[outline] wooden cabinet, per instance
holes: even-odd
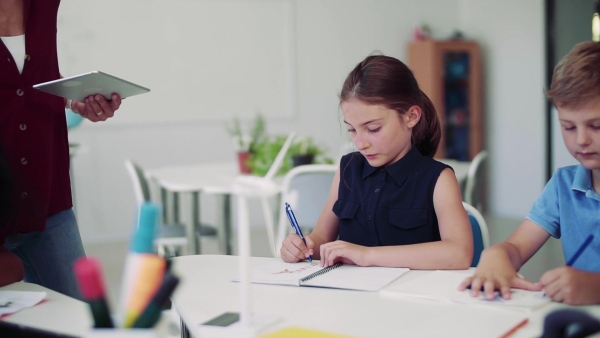
[[[475,42],[466,40],[424,40],[411,42],[408,47],[408,65],[413,72],[421,88],[432,101],[442,121],[443,136],[435,158],[450,158],[465,161],[472,160],[474,156],[483,149],[482,77],[479,45]]]

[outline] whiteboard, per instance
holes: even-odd
[[[150,93],[126,99],[117,117],[111,123],[128,123],[205,120],[229,120],[233,117],[255,116],[257,112],[266,116],[292,116],[295,112],[296,101],[295,50],[295,10],[292,0],[79,0],[75,1],[62,1],[58,16],[58,50],[61,75],[70,76],[94,70],[99,70],[150,88]]]

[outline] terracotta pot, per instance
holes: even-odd
[[[237,155],[238,159],[239,169],[241,174],[249,174],[251,173],[251,169],[247,166],[247,162],[250,154],[249,152],[238,152]]]

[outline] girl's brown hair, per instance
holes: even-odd
[[[396,111],[400,114],[404,114],[413,106],[419,106],[422,111],[422,116],[412,131],[412,144],[416,146],[422,155],[431,157],[435,155],[442,133],[439,119],[433,104],[426,94],[421,91],[411,70],[399,60],[391,57],[380,55],[371,55],[361,62],[352,70],[345,80],[340,96],[340,102],[356,99],[367,104],[383,106]]]

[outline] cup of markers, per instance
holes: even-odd
[[[113,318],[107,299],[103,281],[101,265],[99,261],[92,257],[79,259],[73,266],[83,300],[88,303],[93,321],[93,327],[85,337],[160,337],[159,331],[156,327],[160,321],[162,311],[179,282],[179,278],[165,270],[165,260],[155,255],[153,256],[148,255],[147,260],[141,267],[138,280],[127,304],[127,310],[122,323],[118,324],[120,318]]]
[[[116,313],[111,313],[106,297],[101,265],[99,261],[92,257],[84,257],[77,260],[73,267],[82,297],[89,305],[93,320],[93,327],[85,337],[159,337],[159,331],[155,328],[160,321],[163,309],[179,282],[179,278],[170,272],[169,265],[165,259],[153,253],[155,234],[159,218],[159,208],[155,203],[145,202],[140,207],[136,224],[133,235],[129,252],[126,258],[121,297]]]

